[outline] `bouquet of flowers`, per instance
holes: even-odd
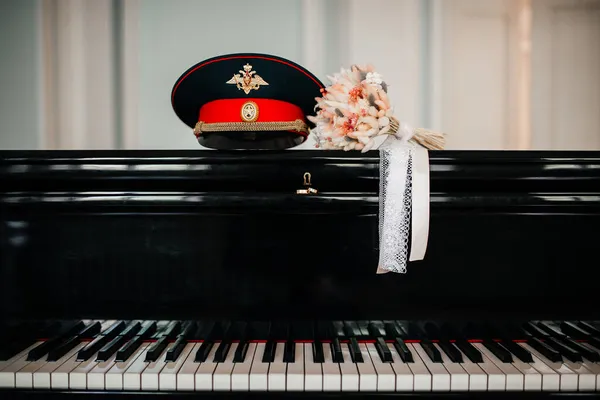
[[[341,68],[341,72],[328,77],[332,84],[321,91],[322,97],[316,98],[317,104],[315,108],[316,116],[307,116],[316,126],[314,131],[318,147],[326,149],[360,150],[365,153],[374,146],[376,137],[383,135],[391,135],[403,141],[411,141],[429,149],[436,150],[443,149],[445,142],[443,134],[429,131],[421,128],[413,129],[396,119],[387,94],[388,88],[381,75],[371,66],[364,67],[353,65],[349,70]]]

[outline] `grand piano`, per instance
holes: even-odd
[[[501,397],[597,396],[600,388],[600,263],[600,152],[430,151],[431,182],[429,242],[425,260],[409,263],[407,274],[376,274],[378,256],[379,154],[329,151],[0,151],[0,399],[67,399],[195,397],[338,397],[342,396]],[[303,194],[306,172],[316,193]]]

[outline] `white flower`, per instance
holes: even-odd
[[[383,79],[381,75],[379,73],[375,72],[368,72],[365,80],[367,84],[381,88],[381,84],[383,83]]]

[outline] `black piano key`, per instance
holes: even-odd
[[[170,340],[175,339],[180,332],[181,330],[181,323],[180,321],[177,321],[170,323],[167,329],[163,334],[163,336],[168,338]]]
[[[362,340],[367,339],[370,335],[369,328],[370,322],[365,320],[360,320],[356,322],[356,324],[360,332],[360,333],[357,337],[358,340]]]
[[[198,326],[196,322],[189,322],[184,325],[183,329],[180,334],[179,332],[178,338],[184,338],[187,342],[187,340],[191,340],[198,328]]]
[[[357,339],[354,337],[350,337],[348,345],[349,349],[351,358],[354,363],[363,363],[364,361]]]
[[[578,321],[576,325],[598,338],[600,338],[600,330],[597,329],[593,326],[587,322],[583,321]]]
[[[81,331],[77,336],[81,339],[86,339],[90,340],[97,336],[100,333],[101,329],[101,322],[97,321],[90,324]]]
[[[331,343],[332,361],[336,363],[343,363],[344,359],[339,338],[335,337],[332,341]]]
[[[274,362],[275,358],[276,342],[275,340],[269,340],[265,345],[265,349],[263,354],[262,361],[264,363],[269,363]]]
[[[597,349],[600,350],[600,339],[593,338],[589,338],[591,339],[588,339],[588,343]]]
[[[168,336],[163,336],[150,346],[146,354],[145,362],[153,362],[157,361],[160,356],[163,352],[167,346],[170,340]]]
[[[211,340],[204,340],[199,348],[196,353],[195,356],[194,362],[198,363],[202,362],[206,362],[206,361],[211,350],[215,343]]]
[[[126,322],[122,321],[120,321],[115,323],[105,330],[102,334],[103,335],[110,339],[111,339],[119,335],[127,326]]]
[[[483,357],[480,351],[474,346],[466,340],[462,339],[457,339],[454,344],[467,356],[471,362],[476,363],[483,363]]]
[[[528,332],[531,336],[538,338],[544,338],[548,336],[548,334],[532,323],[528,322],[523,325],[523,329]]]
[[[345,336],[348,338],[354,337],[355,338],[359,337],[363,334],[362,333],[358,325],[355,321],[344,321],[344,328]]]
[[[387,344],[382,337],[377,337],[376,340],[375,346],[380,358],[383,362],[393,362],[392,354]]]
[[[562,357],[560,353],[543,342],[539,338],[532,337],[528,339],[528,342],[526,343],[536,350],[541,354],[548,359],[553,362],[562,362]]]
[[[247,340],[243,340],[239,342],[235,352],[233,362],[235,363],[244,362],[246,357],[248,348],[249,347],[249,343]]]
[[[124,337],[131,338],[138,334],[141,330],[142,329],[142,325],[140,321],[132,323],[125,328],[119,335]]]
[[[295,344],[293,340],[287,340],[284,346],[284,351],[283,362],[290,363],[294,363],[295,361]]]
[[[484,340],[482,343],[488,350],[504,363],[512,363],[513,359],[511,353],[493,340]]]
[[[564,357],[571,361],[576,362],[582,362],[582,355],[576,350],[564,343],[563,343],[555,338],[547,337],[546,339],[546,343],[557,351]]]
[[[413,322],[409,322],[408,325],[408,336],[413,339],[427,339],[427,337],[425,333],[421,327],[417,324]]]
[[[176,361],[185,347],[187,343],[187,339],[184,339],[186,338],[180,336],[175,342],[173,346],[167,351],[165,359],[166,362],[172,362]]]
[[[101,349],[110,339],[108,336],[100,335],[94,339],[81,349],[79,351],[77,355],[77,361],[86,361]]]
[[[554,337],[555,337],[563,335],[562,333],[554,329],[550,325],[545,322],[542,321],[538,321],[535,325],[542,331],[548,335]]]
[[[383,336],[381,332],[378,327],[377,328],[373,322],[372,322],[370,323],[369,323],[367,328],[369,333],[370,339],[374,339],[378,337]]]
[[[402,338],[401,332],[399,331],[398,326],[391,322],[386,322],[384,325],[384,329],[386,333],[386,339],[390,340],[394,340],[397,338]]]
[[[451,343],[445,340],[439,340],[438,345],[450,359],[452,362],[457,363],[462,363],[463,359],[462,355],[455,346]]]
[[[225,362],[225,360],[230,349],[231,345],[231,341],[227,340],[223,340],[218,346],[214,357],[213,362]]]
[[[98,351],[98,354],[96,360],[101,362],[106,361],[118,350],[130,339],[125,336],[117,336],[108,343]]]
[[[78,345],[82,340],[77,336],[73,336],[48,353],[47,362],[54,362],[61,358]]]
[[[56,334],[57,335],[37,346],[28,353],[27,361],[36,361],[42,358],[42,357],[58,347],[71,337],[75,336],[85,328],[85,324],[81,321],[73,323],[69,323],[58,328],[61,331]]]
[[[141,337],[145,340],[149,339],[156,333],[157,329],[157,323],[158,322],[154,321],[153,322],[149,322],[144,324],[142,328],[138,334]]]
[[[346,337],[344,323],[341,321],[333,321],[330,326],[331,327],[331,331],[332,337],[336,337],[341,339],[345,339]]]
[[[416,345],[420,345],[424,350],[431,360],[432,362],[437,363],[442,363],[442,359],[441,354],[438,350],[433,344],[432,342],[426,339],[421,339],[421,341]]]
[[[585,330],[573,323],[569,321],[562,321],[559,326],[562,332],[567,335],[573,338],[578,340],[583,339],[588,339],[592,336],[589,332]]]
[[[521,346],[511,340],[502,340],[500,344],[508,351],[513,355],[523,362],[528,363],[533,363],[533,359],[531,353],[527,350]]]
[[[402,339],[398,337],[396,337],[394,342],[394,346],[400,357],[405,363],[413,363],[414,359],[412,354]]]
[[[323,343],[320,341],[317,340],[313,341],[312,346],[313,359],[315,363],[324,363],[324,354]]]
[[[567,346],[576,351],[583,357],[593,362],[600,362],[600,355],[599,353],[587,347],[580,343],[574,341],[568,338],[564,338],[560,340]]]
[[[129,340],[122,348],[117,351],[116,362],[124,362],[128,360],[133,354],[142,344],[144,340],[143,336],[138,335]]]

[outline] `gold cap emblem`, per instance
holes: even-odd
[[[254,71],[252,71],[252,66],[248,63],[243,66],[243,70],[239,70],[239,74],[234,74],[230,80],[225,83],[230,84],[235,84],[239,90],[243,90],[247,95],[252,90],[258,90],[261,85],[268,85],[268,83]]]
[[[254,102],[250,101],[243,104],[241,110],[241,117],[243,121],[248,122],[254,122],[258,119],[259,111],[257,104]]]

